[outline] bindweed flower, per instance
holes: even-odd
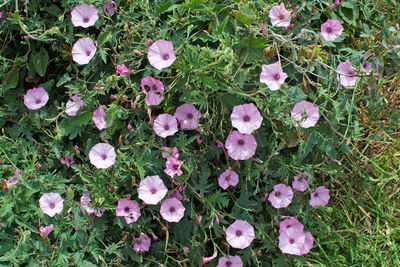
[[[245,134],[251,134],[255,130],[259,129],[263,120],[263,118],[257,108],[253,103],[248,103],[250,104],[245,104],[234,106],[233,110],[230,117],[233,127],[237,128],[240,133]]]
[[[341,84],[346,87],[355,86],[357,77],[357,72],[354,71],[356,68],[352,66],[349,60],[344,61],[346,62],[340,62],[336,70],[337,74],[337,78],[340,83]]]
[[[177,121],[175,117],[169,114],[163,113],[165,114],[160,114],[154,121],[153,129],[157,135],[163,138],[174,135],[178,130],[177,125]]]
[[[320,186],[312,193],[311,194],[311,198],[309,202],[310,206],[315,207],[320,206],[326,206],[330,198],[329,191],[325,186]]]
[[[370,74],[372,70],[372,63],[367,61],[370,58],[372,58],[372,62],[373,61],[376,68],[376,71],[379,71],[379,67],[377,59],[375,54],[373,53],[367,53],[363,58],[363,64],[361,65],[362,69],[367,73],[365,74]]]
[[[56,214],[58,214],[62,212],[63,208],[63,199],[60,195],[59,193],[50,192],[48,193],[44,193],[39,200],[40,207],[43,213],[48,215],[48,216],[52,217]]]
[[[83,195],[81,196],[80,201],[81,206],[80,209],[82,213],[88,212],[86,213],[91,214],[96,214],[94,215],[101,218],[106,209],[104,208],[100,209],[100,210],[90,207],[89,204],[91,201],[90,196],[88,191],[85,191]]]
[[[137,252],[145,252],[149,251],[151,244],[151,240],[148,236],[143,233],[140,233],[140,235],[139,239],[133,239],[132,241],[133,249]]]
[[[119,217],[123,216],[128,225],[129,224],[135,222],[136,222],[141,215],[140,208],[138,204],[130,200],[126,199],[121,199],[120,201],[119,199],[116,209],[116,216],[120,216]]]
[[[15,185],[20,183],[17,178],[16,175],[12,175],[14,176],[9,177],[6,181],[3,177],[2,182],[2,186],[4,191],[6,192]]]
[[[263,64],[262,67],[262,71],[260,75],[260,81],[261,83],[265,83],[271,91],[275,91],[280,89],[281,85],[283,84],[285,80],[288,76],[281,68],[281,64],[278,60],[276,63],[270,64],[269,65]]]
[[[126,76],[132,74],[132,72],[124,65],[126,64],[121,64],[123,65],[117,65],[116,70],[116,72],[122,76]]]
[[[183,249],[185,253],[188,253],[189,252],[189,248],[188,247],[184,247]]]
[[[309,174],[307,173],[300,173],[296,176],[294,176],[294,180],[292,184],[292,187],[297,190],[303,192],[307,190],[308,188],[308,180]]]
[[[84,28],[89,28],[87,27],[93,26],[98,19],[98,13],[96,8],[92,5],[84,4],[82,4],[77,6],[72,10],[71,14],[71,18],[72,24],[76,27],[80,26]]]
[[[163,158],[166,158],[170,156],[176,159],[180,158],[179,157],[179,152],[177,148],[175,147],[172,148],[172,149],[168,147],[162,147],[162,151],[161,153]]]
[[[292,202],[293,196],[293,192],[290,186],[286,186],[285,184],[278,184],[274,186],[274,191],[269,194],[268,199],[270,201],[272,206],[277,209],[287,207]]]
[[[225,142],[225,147],[227,150],[228,155],[233,159],[236,160],[246,160],[252,157],[255,153],[257,147],[257,143],[254,137],[250,134],[241,134],[241,133],[237,131],[233,131],[227,138]]]
[[[315,125],[319,119],[320,115],[319,112],[319,108],[312,103],[304,100],[300,102],[295,104],[295,105],[291,111],[291,117],[296,120],[299,121],[301,127],[304,128],[309,128],[315,126]]]
[[[288,27],[290,24],[290,16],[292,11],[290,11],[286,10],[284,3],[279,4],[281,5],[274,6],[270,9],[269,16],[271,20],[271,24],[274,26],[279,27]]]
[[[44,227],[42,226],[39,228],[40,234],[43,238],[47,238],[47,236],[51,233],[54,228],[54,226],[55,225],[51,224],[48,226]]]
[[[302,232],[304,229],[304,227],[302,223],[297,220],[298,219],[294,217],[291,217],[287,218],[280,223],[280,227],[279,231],[280,235],[282,232],[288,230],[286,229],[294,228],[297,230]]]
[[[150,204],[155,205],[161,200],[162,200],[167,193],[168,190],[161,179],[158,175],[153,175],[155,176],[147,176],[141,181],[139,186],[137,190],[139,199],[143,200],[146,204]]]
[[[98,143],[92,147],[89,153],[89,157],[91,164],[93,164],[96,168],[101,169],[105,169],[111,167],[115,162],[116,155],[114,147],[109,144],[105,143]]]
[[[283,253],[287,254],[300,256],[308,253],[312,247],[314,239],[310,232],[306,233],[296,228],[289,228],[284,231],[280,232],[279,237],[279,247]]]
[[[227,255],[229,256],[219,258],[218,264],[217,267],[243,267],[243,263],[240,257],[241,256],[233,256]]]
[[[218,254],[216,250],[213,255],[210,257],[202,257],[202,260],[203,264],[208,263],[217,257]]]
[[[84,106],[85,105],[79,94],[77,94],[72,96],[71,95],[71,99],[67,101],[66,106],[65,112],[70,116],[76,116],[78,111],[82,109]]]
[[[151,44],[150,48],[149,46],[148,59],[149,61],[152,66],[159,70],[168,67],[173,64],[174,60],[175,62],[176,57],[174,53],[174,48],[172,43],[173,42],[160,39]]]
[[[218,182],[219,186],[225,190],[230,186],[235,186],[237,185],[239,181],[239,177],[237,173],[234,171],[230,169],[226,169],[219,177]]]
[[[185,103],[178,107],[175,112],[174,117],[176,118],[180,125],[181,129],[195,129],[197,128],[199,123],[199,119],[201,118],[201,114],[196,108],[194,105]]]
[[[164,92],[164,86],[162,82],[150,76],[147,76],[142,78],[141,83],[141,87],[142,91],[146,96],[146,103],[148,106],[159,105],[162,101],[164,98],[163,94]],[[148,91],[146,91],[146,87],[149,87]]]
[[[107,123],[106,125],[107,118],[105,110],[103,110],[107,107],[104,105],[100,105],[93,113],[92,119],[94,123],[99,130],[102,130],[108,128]]]
[[[321,25],[321,34],[323,38],[327,41],[333,41],[339,37],[340,37],[344,29],[342,25],[339,21],[332,19],[328,19],[326,22]]]
[[[65,155],[63,159],[62,157],[60,160],[62,164],[67,165],[67,167],[69,167],[74,163],[73,156],[74,155],[69,156]]]
[[[255,236],[253,226],[248,223],[248,222],[241,220],[237,220],[232,224],[225,230],[227,243],[228,242],[233,248],[242,249],[243,249],[249,246],[252,242]]]
[[[175,158],[176,157],[167,157],[166,165],[166,169],[164,169],[164,172],[172,178],[176,175],[180,177],[183,173],[181,169],[181,167],[184,163],[184,161],[180,161]]]
[[[169,222],[179,222],[182,218],[184,216],[185,208],[179,200],[175,198],[167,198],[162,204],[160,209],[160,213],[161,215],[164,219],[165,220]]]
[[[45,106],[49,99],[49,97],[48,92],[41,87],[36,88],[28,89],[25,95],[24,96],[24,103],[27,108],[31,110],[37,110]]]
[[[40,163],[36,163],[36,166],[35,164],[36,169],[37,169],[41,168],[41,164]]]
[[[86,38],[80,38],[74,45],[72,49],[71,56],[72,54],[73,61],[81,65],[88,64],[90,60],[94,57],[94,55],[97,50],[97,48],[94,43],[92,39],[88,37],[84,37]]]
[[[113,1],[107,1],[103,6],[103,10],[105,15],[111,17],[115,13],[116,3]]]

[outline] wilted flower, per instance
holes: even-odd
[[[290,18],[289,20],[292,11],[290,11],[286,10],[284,3],[279,4],[281,5],[273,6],[271,9],[269,13],[269,16],[271,20],[271,24],[274,26],[281,27],[288,27],[290,24]]]
[[[44,106],[45,106],[49,99],[49,97],[48,92],[41,87],[36,88],[28,89],[25,95],[24,96],[24,103],[27,108],[31,110],[35,110],[39,109]]]
[[[249,246],[255,237],[254,230],[253,226],[248,223],[248,222],[241,220],[236,220],[233,224],[228,227],[225,232],[226,234],[226,239],[229,244],[234,248],[243,249]]]
[[[149,48],[148,57],[148,59],[151,65],[159,70],[168,67],[175,61],[176,57],[174,53],[174,50],[172,42],[160,39],[151,44]]]
[[[94,55],[97,50],[97,48],[94,43],[92,39],[88,37],[84,37],[86,38],[80,38],[74,45],[71,53],[73,60],[77,63],[81,65],[88,64],[90,60],[94,57]]]
[[[163,150],[161,153],[163,158],[166,158],[170,156],[175,158],[176,159],[180,158],[179,157],[179,152],[177,148],[175,147],[172,148],[172,149],[168,147],[162,147],[162,151]]]
[[[280,226],[279,233],[283,233],[281,232],[288,230],[286,229],[294,228],[299,231],[303,231],[304,229],[304,227],[302,223],[297,220],[298,219],[294,217],[291,217],[287,218],[280,223]]]
[[[146,204],[151,204],[156,205],[159,201],[163,199],[167,192],[168,191],[160,177],[157,175],[153,175],[155,176],[146,176],[140,183],[140,185],[137,190],[139,199],[143,200]]]
[[[219,186],[225,190],[230,186],[235,186],[237,185],[239,181],[239,177],[237,173],[234,171],[230,169],[226,169],[219,177],[218,182]]]
[[[97,10],[94,6],[86,4],[82,4],[77,6],[72,10],[71,15],[71,20],[74,26],[76,27],[80,26],[86,28],[94,25],[95,23],[98,19],[98,14]]]
[[[116,4],[114,1],[107,1],[103,6],[103,8],[105,15],[110,17],[113,16],[114,12],[115,12]]]
[[[42,237],[46,238],[54,228],[54,226],[55,225],[51,224],[48,226],[44,227],[42,226],[39,228],[40,234]]]
[[[82,99],[81,101],[81,96],[78,94],[71,96],[71,100],[68,100],[66,104],[66,108],[65,112],[70,116],[76,116],[78,111],[82,109],[84,107],[84,103]]]
[[[352,66],[349,60],[347,60],[344,62],[339,63],[339,64],[336,70],[337,74],[337,78],[342,85],[346,87],[355,86],[357,77],[357,72],[354,71],[356,68]]]
[[[266,84],[270,90],[274,91],[279,90],[281,86],[284,82],[288,75],[284,72],[283,71],[281,67],[281,64],[278,60],[276,63],[270,64],[269,65],[263,64],[262,67],[262,71],[260,75],[260,82]]]
[[[372,70],[372,63],[368,62],[368,59],[371,58],[375,65],[377,71],[379,71],[379,67],[377,59],[374,53],[368,53],[364,55],[363,60],[363,64],[361,65],[363,70],[368,74],[370,74]]]
[[[202,257],[202,260],[203,264],[208,263],[217,257],[218,254],[216,250],[213,255],[210,257]]]
[[[103,110],[107,107],[104,105],[100,105],[93,113],[92,119],[98,129],[101,130],[108,128],[107,124],[106,123],[107,119],[106,112]]]
[[[175,117],[169,114],[163,113],[165,114],[160,114],[154,121],[153,129],[157,135],[163,138],[174,135],[178,130],[177,125],[177,121]]]
[[[67,167],[69,167],[74,163],[73,156],[74,155],[69,156],[65,155],[64,158],[62,158],[60,159],[61,163],[67,165]]]
[[[219,258],[218,264],[217,267],[243,267],[243,263],[240,257],[241,256],[230,256],[228,255],[227,257],[223,257]]]
[[[150,76],[147,76],[142,78],[141,83],[142,92],[146,95],[146,104],[149,106],[155,105],[159,105],[162,101],[164,98],[163,94],[164,90],[164,87],[162,82]],[[150,88],[148,89],[150,90],[146,91],[146,87]]]
[[[120,201],[119,199],[116,209],[116,216],[123,216],[128,224],[138,221],[136,220],[141,216],[140,209],[139,205],[136,203],[130,200],[126,199],[121,199]]]
[[[82,213],[85,213],[85,211],[89,214],[94,214],[98,217],[101,217],[106,209],[104,208],[100,209],[100,210],[90,207],[89,204],[91,201],[90,196],[88,191],[85,191],[83,195],[81,196],[80,201],[81,206],[80,208]]]
[[[246,160],[252,157],[255,153],[257,147],[257,143],[254,137],[250,134],[241,134],[241,133],[237,131],[233,131],[227,138],[225,143],[225,147],[227,150],[229,156],[235,160]]]
[[[181,167],[184,163],[184,161],[180,161],[176,159],[177,158],[170,156],[172,157],[167,157],[166,165],[166,169],[164,169],[164,172],[172,178],[176,175],[181,176],[183,172],[182,173]]]
[[[123,76],[128,75],[130,75],[132,72],[124,65],[126,64],[121,64],[123,65],[117,65],[116,70],[117,73]]]
[[[311,198],[309,202],[310,206],[314,207],[319,206],[326,206],[330,198],[329,191],[325,186],[320,186],[312,193],[311,194]]]
[[[240,133],[245,134],[251,134],[255,130],[260,128],[263,118],[257,108],[253,103],[248,103],[250,104],[245,104],[234,106],[233,110],[230,117],[233,127],[237,128]]]
[[[40,207],[43,213],[48,215],[48,216],[52,217],[56,214],[61,213],[63,209],[63,199],[60,195],[59,193],[50,192],[48,193],[44,193],[39,200]]]
[[[278,209],[287,207],[292,201],[293,196],[293,192],[290,186],[286,186],[285,184],[278,184],[274,186],[274,191],[269,194],[268,199],[273,207]]]
[[[342,24],[338,21],[333,19],[328,19],[326,22],[321,25],[321,34],[326,41],[332,41],[339,37],[342,33],[343,32],[343,28]]]
[[[315,126],[315,125],[319,119],[320,116],[318,107],[316,106],[312,103],[305,100],[304,100],[300,102],[295,104],[295,105],[291,111],[291,117],[296,120],[299,121],[302,128],[307,128]]]
[[[174,115],[175,117],[178,121],[180,125],[181,129],[195,129],[198,127],[199,119],[201,118],[201,114],[196,108],[194,105],[185,103],[186,104],[183,104],[177,108]]]
[[[151,243],[151,239],[146,235],[142,233],[140,233],[140,235],[139,239],[135,239],[135,237],[132,241],[133,249],[137,252],[145,252],[149,251],[149,250]]]
[[[160,209],[160,213],[161,215],[166,221],[171,222],[179,222],[182,218],[184,216],[185,208],[179,200],[175,198],[167,198],[162,204]]]
[[[307,173],[300,173],[296,176],[294,176],[294,180],[292,184],[292,187],[297,190],[303,192],[307,190],[308,186],[308,180],[309,174]]]
[[[313,245],[313,238],[310,232],[306,233],[296,228],[289,228],[279,234],[279,247],[283,253],[288,254],[301,256],[309,252]]]
[[[114,148],[114,147],[109,144],[105,143],[98,143],[92,147],[89,153],[89,157],[91,164],[93,164],[96,168],[103,169],[111,167],[115,162],[116,154]]]

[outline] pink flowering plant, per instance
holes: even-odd
[[[399,166],[388,160],[398,158],[398,106],[396,89],[398,84],[399,26],[393,21],[386,21],[371,5],[386,11],[388,20],[399,14],[400,5],[388,0],[367,4],[355,1],[207,1],[181,0],[159,1],[44,1],[1,1],[0,11],[0,167],[2,186],[0,193],[0,265],[13,266],[302,266],[319,263],[329,266],[379,266],[383,263],[396,267],[399,221],[388,219],[395,211],[398,192],[395,185],[380,187],[386,181],[397,181],[397,173],[389,166]],[[363,244],[362,236],[377,225],[384,224],[384,237],[375,238],[379,252],[370,253],[375,257],[362,257],[343,244]],[[381,193],[391,200],[380,201],[374,198]],[[365,231],[358,230],[364,222],[372,227]],[[386,212],[384,203],[395,203]],[[382,151],[382,144],[395,144]],[[346,187],[351,181],[357,184],[350,189]],[[381,253],[386,254],[379,260],[372,262]],[[345,198],[354,206],[343,205]]]

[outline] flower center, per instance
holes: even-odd
[[[85,23],[89,22],[89,18],[85,17],[83,20],[84,24]]]
[[[317,192],[316,194],[315,192],[314,197],[318,197],[319,196]]]
[[[130,210],[130,208],[129,207],[125,207],[124,210],[127,214]]]
[[[170,207],[169,211],[172,213],[174,213],[175,212],[175,208],[174,207]]]
[[[193,114],[189,113],[187,116],[188,119],[192,119],[193,118]]]
[[[170,129],[169,125],[165,125],[164,128],[164,130],[168,131]]]
[[[238,139],[238,145],[244,145],[244,140],[240,139],[239,141]]]
[[[164,60],[168,60],[169,59],[169,55],[167,54],[166,53],[163,57]]]
[[[303,181],[303,177],[301,175],[298,179],[299,182],[302,182]]]
[[[329,33],[333,32],[332,31],[332,29],[328,27],[327,29],[326,27],[326,32]]]
[[[156,91],[158,89],[156,85],[152,85],[151,89],[152,87],[152,90]]]
[[[242,231],[241,230],[237,230],[235,234],[236,234],[236,236],[240,237],[242,235]]]
[[[231,178],[229,174],[225,179],[226,181],[230,181]]]
[[[55,204],[54,203],[50,203],[50,205],[49,205],[51,209],[55,208]]]
[[[226,264],[226,266],[231,266],[232,264],[232,262],[231,261],[227,261]]]
[[[250,117],[247,115],[246,114],[243,118],[244,121],[246,122],[250,121]]]
[[[177,164],[173,165],[173,168],[176,170],[180,169],[179,168],[179,166],[180,165]]]
[[[281,194],[280,190],[279,192],[278,190],[275,194],[276,197],[279,197]]]
[[[141,239],[139,239],[139,241],[138,239],[136,243],[139,245],[141,245],[142,241],[141,243]]]
[[[39,100],[38,98],[36,101],[36,104],[40,104],[41,102],[40,98]]]
[[[296,241],[294,239],[289,239],[290,244],[292,244]]]
[[[92,52],[87,50],[86,53],[87,56],[90,56],[91,53]]]
[[[284,15],[280,14],[282,15],[279,15],[279,18],[280,20],[284,20],[285,19]]]
[[[280,79],[280,75],[277,73],[273,76],[275,80],[279,80]]]
[[[155,194],[157,191],[157,189],[153,188],[150,190],[151,194]]]
[[[101,157],[104,161],[107,157],[104,153]]]
[[[288,224],[286,228],[290,228],[291,227],[290,223],[289,226]]]

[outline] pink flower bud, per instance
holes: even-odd
[[[41,164],[40,163],[36,163],[36,165],[35,165],[37,169],[41,168]]]
[[[21,176],[21,172],[18,168],[15,172],[15,174]]]
[[[185,253],[188,253],[189,252],[189,248],[188,247],[184,247],[183,249]]]
[[[115,100],[119,98],[115,95],[110,95],[110,98]]]
[[[147,44],[150,46],[154,43],[153,42],[149,37]]]
[[[220,224],[219,218],[217,214],[214,214],[217,226],[218,225]]]
[[[123,95],[123,97],[124,101],[128,101],[129,100],[127,96],[125,95]]]

